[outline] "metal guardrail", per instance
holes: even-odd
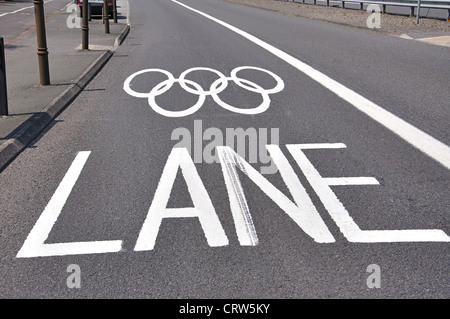
[[[0,37],[0,115],[8,115],[8,103],[7,96],[6,75],[5,57],[4,50],[4,42],[3,37]]]
[[[330,2],[340,2],[343,9],[346,3],[356,3],[360,4],[360,9],[363,10],[363,4],[377,4],[382,6],[382,13],[386,12],[386,6],[391,6],[410,7],[410,17],[416,16],[417,20],[415,21],[419,24],[420,8],[438,9],[447,10],[447,21],[450,21],[450,0],[408,0],[404,1],[400,0],[394,1],[396,0],[391,1],[389,0],[385,1],[379,0],[322,0],[326,1],[326,5],[330,7]],[[300,2],[300,0],[291,0],[294,2]],[[318,0],[314,0],[314,4],[316,5]],[[305,3],[305,0],[301,0],[301,3]]]

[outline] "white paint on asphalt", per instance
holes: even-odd
[[[375,178],[371,177],[340,177],[336,178],[322,178],[323,181],[329,186],[336,186],[355,185],[379,185],[379,183]]]
[[[242,36],[280,58],[322,85],[361,111],[399,136],[407,142],[440,163],[448,169],[450,169],[450,147],[389,112],[357,93],[294,57],[252,35],[238,28],[198,10],[188,6],[175,0],[171,0],[175,3],[203,16],[204,17],[213,21]]]
[[[7,16],[5,15],[14,14],[28,9],[32,9],[35,7],[33,6],[29,6],[27,7],[21,8],[14,11],[8,12],[1,14],[0,13],[0,17]],[[46,0],[48,1],[44,1],[44,4],[54,1],[52,0]]]
[[[159,183],[145,221],[142,227],[135,247],[135,251],[153,250],[162,220],[166,218],[185,218],[198,217],[208,243],[210,247],[228,246],[228,239],[217,215],[211,200],[204,185],[186,148],[173,148],[168,158]],[[178,208],[167,208],[167,206],[176,176],[179,168],[180,168],[188,188],[194,207]]]
[[[217,148],[218,155],[219,157],[226,186],[228,193],[231,210],[235,224],[235,227],[239,242],[243,246],[257,246],[259,242],[256,231],[242,187],[237,172],[234,168],[238,164],[231,153],[227,148]]]
[[[368,177],[350,178],[346,177],[342,178],[323,178],[306,156],[303,150],[307,149],[312,150],[311,144],[294,144],[286,146],[297,163],[310,184],[337,225],[345,237],[351,242],[363,242],[367,243],[384,242],[449,242],[450,238],[441,230],[361,230],[351,217],[346,209],[329,186],[344,185],[376,185],[379,183],[375,179]],[[315,149],[345,148],[345,145],[339,143],[337,144],[315,144]]]
[[[333,243],[335,240],[305,189],[278,145],[266,145],[268,151],[294,201],[292,201],[232,149],[227,146],[217,146],[216,150],[218,154],[229,199],[230,207],[239,243],[243,246],[257,246],[259,241],[244,191],[239,178],[238,169],[243,173],[265,194],[276,204],[308,235],[317,243]],[[198,218],[207,242],[210,247],[228,246],[229,242],[209,195],[186,148],[173,148],[168,158],[151,204],[135,245],[135,251],[153,250],[163,220],[171,218]],[[344,236],[351,242],[370,243],[393,242],[450,242],[450,238],[440,229],[372,230],[361,230],[329,186],[372,185],[380,185],[374,177],[322,177],[303,152],[305,150],[346,148],[344,143],[325,143],[323,144],[290,144],[286,146],[311,186]],[[91,152],[79,152],[39,218],[30,232],[18,254],[18,258],[40,257],[119,252],[122,247],[122,240],[61,243],[45,243],[84,167]],[[194,207],[171,208],[167,206],[179,168],[186,183]]]
[[[443,46],[450,47],[450,36],[437,36],[439,37],[435,37],[419,38],[415,40],[419,41],[432,44],[437,45]]]
[[[237,154],[229,146],[220,146],[216,147],[219,156],[226,185],[229,197],[230,206],[235,223],[236,230],[240,244],[244,246],[249,245],[257,245],[258,241],[243,189],[240,182],[236,168],[237,167],[244,173],[306,233],[313,238],[315,242],[322,243],[330,243],[335,241],[304,188],[295,174],[287,159],[286,159],[277,145],[267,145],[268,150],[295,202],[295,204],[279,190],[275,187],[255,169]]]
[[[254,115],[264,112],[269,108],[271,100],[268,95],[278,93],[284,89],[284,81],[278,76],[272,72],[258,67],[248,66],[243,66],[235,68],[231,72],[231,76],[227,77],[221,72],[212,68],[202,67],[197,67],[191,68],[185,71],[176,79],[170,72],[160,69],[147,69],[136,72],[129,76],[124,82],[123,88],[126,93],[134,97],[147,99],[150,107],[157,113],[166,117],[183,117],[191,115],[198,111],[203,105],[207,96],[211,96],[216,103],[223,108],[232,112],[241,114]],[[168,91],[176,82],[187,92],[198,96],[197,102],[193,106],[181,111],[173,111],[167,110],[157,104],[156,97]],[[262,102],[258,107],[252,108],[241,108],[230,105],[223,101],[218,95],[227,88],[229,81],[233,81],[235,84],[248,91],[261,94]],[[155,73],[155,72],[164,74],[168,78],[149,90],[149,93],[145,93],[137,92],[132,89],[132,82],[136,77],[146,73]],[[276,85],[270,89],[265,89],[256,83],[243,78],[238,77],[238,72],[244,70],[251,70],[269,74],[276,81]],[[199,84],[185,77],[190,73],[199,71],[215,73],[218,77],[211,85],[208,91]]]
[[[54,256],[101,253],[116,252],[120,251],[122,246],[122,241],[118,240],[114,241],[102,241],[80,242],[47,244],[45,243],[65,204],[91,152],[79,152],[45,209],[34,226],[17,255],[18,258],[25,258],[47,256]]]

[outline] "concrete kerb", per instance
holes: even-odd
[[[113,50],[115,51],[123,42],[124,40],[127,36],[130,30],[130,27],[127,23],[121,33],[115,40],[114,46]]]
[[[44,109],[27,120],[16,129],[12,137],[0,145],[0,173],[51,123],[66,107],[68,107],[87,85],[98,73],[109,60],[117,49],[122,43],[130,31],[130,26],[126,24],[119,36],[115,39],[114,48],[111,50],[107,50],[100,55],[71,85],[47,105]]]

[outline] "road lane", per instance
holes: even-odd
[[[323,177],[364,177],[362,185],[337,186],[338,179],[326,180],[357,226],[363,230],[438,229],[448,235],[448,170],[432,160],[289,65],[241,37],[169,1],[135,1],[131,6],[131,31],[124,46],[120,47],[110,62],[46,133],[17,158],[0,176],[4,214],[0,215],[2,261],[0,270],[1,296],[68,297],[150,297],[219,298],[244,297],[267,298],[342,297],[447,297],[448,242],[355,243],[345,236],[309,177],[297,163],[300,157],[292,154],[286,144],[307,144],[306,157]],[[168,118],[151,109],[146,99],[129,95],[123,89],[124,81],[135,72],[151,68],[168,71],[178,80],[183,72],[193,67],[209,67],[229,77],[234,69],[243,66],[253,66],[273,72],[283,80],[284,90],[270,95],[270,107],[262,114],[244,115],[221,108],[211,96],[207,96],[200,110],[188,117]],[[191,164],[185,155],[176,155],[172,149],[180,140],[171,140],[174,130],[186,128],[192,135],[192,161],[198,156],[195,145],[208,128],[217,128],[226,139],[227,128],[278,128],[280,150],[278,154],[279,172],[260,176],[257,163],[234,175],[233,162]],[[62,210],[48,235],[47,243],[60,243],[122,240],[122,250],[114,253],[18,258],[17,254],[79,153],[91,152]],[[264,101],[262,95],[249,90],[252,81],[266,90],[277,85],[272,76],[254,69],[238,72],[247,82],[247,90],[229,80],[227,88],[217,95],[229,105],[252,109]],[[173,111],[195,104],[199,97],[181,88],[179,82],[154,100]],[[164,212],[153,250],[136,251],[136,245],[150,211]],[[166,79],[165,75],[149,73],[130,82],[136,92],[148,92]],[[319,219],[332,237],[322,244],[300,214],[306,211]],[[189,74],[190,90],[209,87],[218,77],[213,72],[197,71]],[[211,206],[227,240],[214,246],[207,236],[211,224],[201,216],[213,217]],[[367,266],[377,263],[381,268],[381,289],[369,289],[366,284]],[[80,264],[82,280],[80,289],[69,289],[66,284],[69,264]],[[264,14],[284,26],[287,20],[278,14],[245,10],[249,22]],[[182,208],[194,206],[208,212],[205,216],[186,208],[175,212],[198,217],[164,218],[174,212],[165,208]],[[235,205],[231,184],[243,190],[239,207]],[[390,44],[391,40],[376,35],[371,39],[381,46]],[[215,6],[236,11],[236,6],[213,2]],[[246,212],[247,224],[239,220],[241,210]],[[276,43],[281,39],[265,37],[265,41]],[[257,241],[244,242],[246,234]],[[295,211],[294,203],[304,208],[299,212]],[[340,28],[329,25],[328,33]],[[204,139],[202,146],[206,147],[211,140]],[[317,23],[311,22],[312,33]],[[312,65],[322,64],[321,58]],[[337,78],[347,78],[347,72]],[[313,149],[321,142],[321,149]],[[426,126],[435,122],[428,119]]]
[[[233,31],[270,52],[299,70],[327,88],[338,96],[352,105],[356,108],[401,137],[407,142],[414,146],[440,163],[446,168],[450,168],[450,147],[432,137],[389,112],[374,103],[329,77],[290,55],[242,30],[193,8],[185,5],[175,0],[174,2],[215,22]]]
[[[449,55],[449,48],[419,44],[383,34],[370,29],[355,28],[347,26],[340,28],[333,28],[333,24],[283,15],[274,15],[269,11],[226,3],[221,1],[216,2],[204,1],[184,1],[183,3],[243,30],[302,61],[363,96],[404,120],[448,145],[450,142],[448,133],[450,117],[448,99],[448,74],[450,67],[446,62]],[[250,14],[256,10],[258,14]],[[289,24],[289,29],[283,26]]]

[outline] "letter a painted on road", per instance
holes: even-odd
[[[228,239],[213,206],[212,202],[189,154],[187,148],[173,148],[165,166],[152,203],[145,221],[140,232],[135,248],[135,251],[153,250],[161,223],[164,218],[178,218],[197,217],[199,220],[206,237],[208,243],[211,247],[224,246],[228,246]],[[168,203],[178,170],[180,168],[187,185],[194,207],[176,208],[167,208]]]

